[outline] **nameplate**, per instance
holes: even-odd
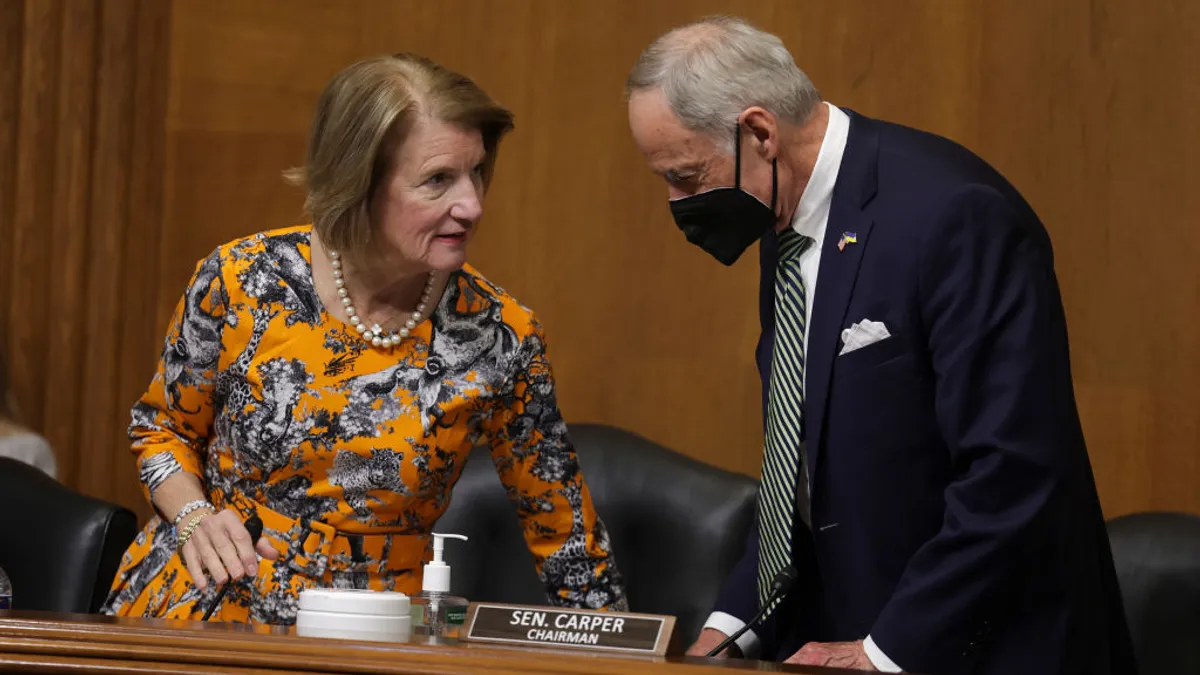
[[[660,656],[666,653],[676,618],[671,616],[516,605],[472,603],[469,609],[461,639],[468,641],[547,647],[621,652]]]

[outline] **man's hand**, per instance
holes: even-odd
[[[694,644],[685,652],[689,656],[698,656],[703,657],[728,637],[722,632],[712,628],[704,628]],[[736,643],[732,643],[715,658],[741,658],[741,651]]]
[[[811,642],[806,644],[795,654],[786,660],[784,663],[844,668],[871,671],[876,670],[866,654],[862,641],[825,643]]]

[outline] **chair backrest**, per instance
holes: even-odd
[[[595,507],[607,526],[618,565],[624,575],[632,611],[676,616],[676,638],[689,643],[699,632],[716,599],[720,585],[741,555],[754,512],[758,482],[752,478],[709,466],[632,433],[604,425],[580,424],[571,426],[571,434]],[[434,531],[468,535],[469,542],[448,542],[446,556],[453,568],[452,591],[471,600],[542,605],[548,602],[520,530],[515,508],[509,503],[486,448],[475,448],[452,494],[451,504]]]
[[[106,597],[122,555],[137,533],[136,515],[129,509],[77,493],[37,469],[17,460],[0,457],[0,566],[7,572],[13,587],[13,609],[82,613],[95,613]]]
[[[1109,536],[1128,622],[1141,675],[1167,675],[1171,673],[1200,673],[1200,534],[1200,515],[1168,512],[1145,512],[1118,517],[1108,523]]]

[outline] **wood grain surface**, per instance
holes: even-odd
[[[759,672],[849,674],[855,671],[819,669],[739,660],[720,661],[680,657],[647,657],[581,653],[550,649],[507,648],[469,644],[437,646],[300,638],[291,629],[233,624],[121,618],[87,615],[59,615],[31,612],[0,614],[0,672],[146,672],[165,673],[222,672],[245,673],[289,672],[322,673],[368,673],[382,675],[417,675],[489,673],[499,675],[604,675],[635,672],[651,675],[681,675],[752,670]]]
[[[740,14],[779,34],[828,99],[862,113],[930,130],[966,144],[1009,177],[1040,213],[1053,239],[1069,322],[1076,389],[1106,515],[1151,509],[1200,510],[1200,264],[1200,128],[1193,115],[1200,101],[1200,30],[1200,4],[1192,0],[1015,0],[907,0],[851,3],[808,0],[614,0],[587,3],[552,0],[142,0],[7,0],[0,3],[0,228],[0,339],[26,419],[54,443],[67,484],[146,512],[124,434],[130,406],[149,381],[168,316],[197,260],[228,238],[302,221],[301,197],[279,174],[300,161],[315,96],[334,73],[362,55],[403,50],[417,51],[470,75],[517,114],[517,131],[505,141],[472,262],[543,318],[566,419],[621,425],[716,466],[756,475],[761,459],[759,384],[751,353],[757,334],[755,252],[727,270],[685,242],[670,220],[665,189],[647,172],[629,137],[621,92],[624,77],[639,52],[657,33],[714,11]]]

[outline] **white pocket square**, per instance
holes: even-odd
[[[838,356],[846,354],[891,337],[889,332],[883,323],[864,319],[843,330],[841,334],[843,346]]]

